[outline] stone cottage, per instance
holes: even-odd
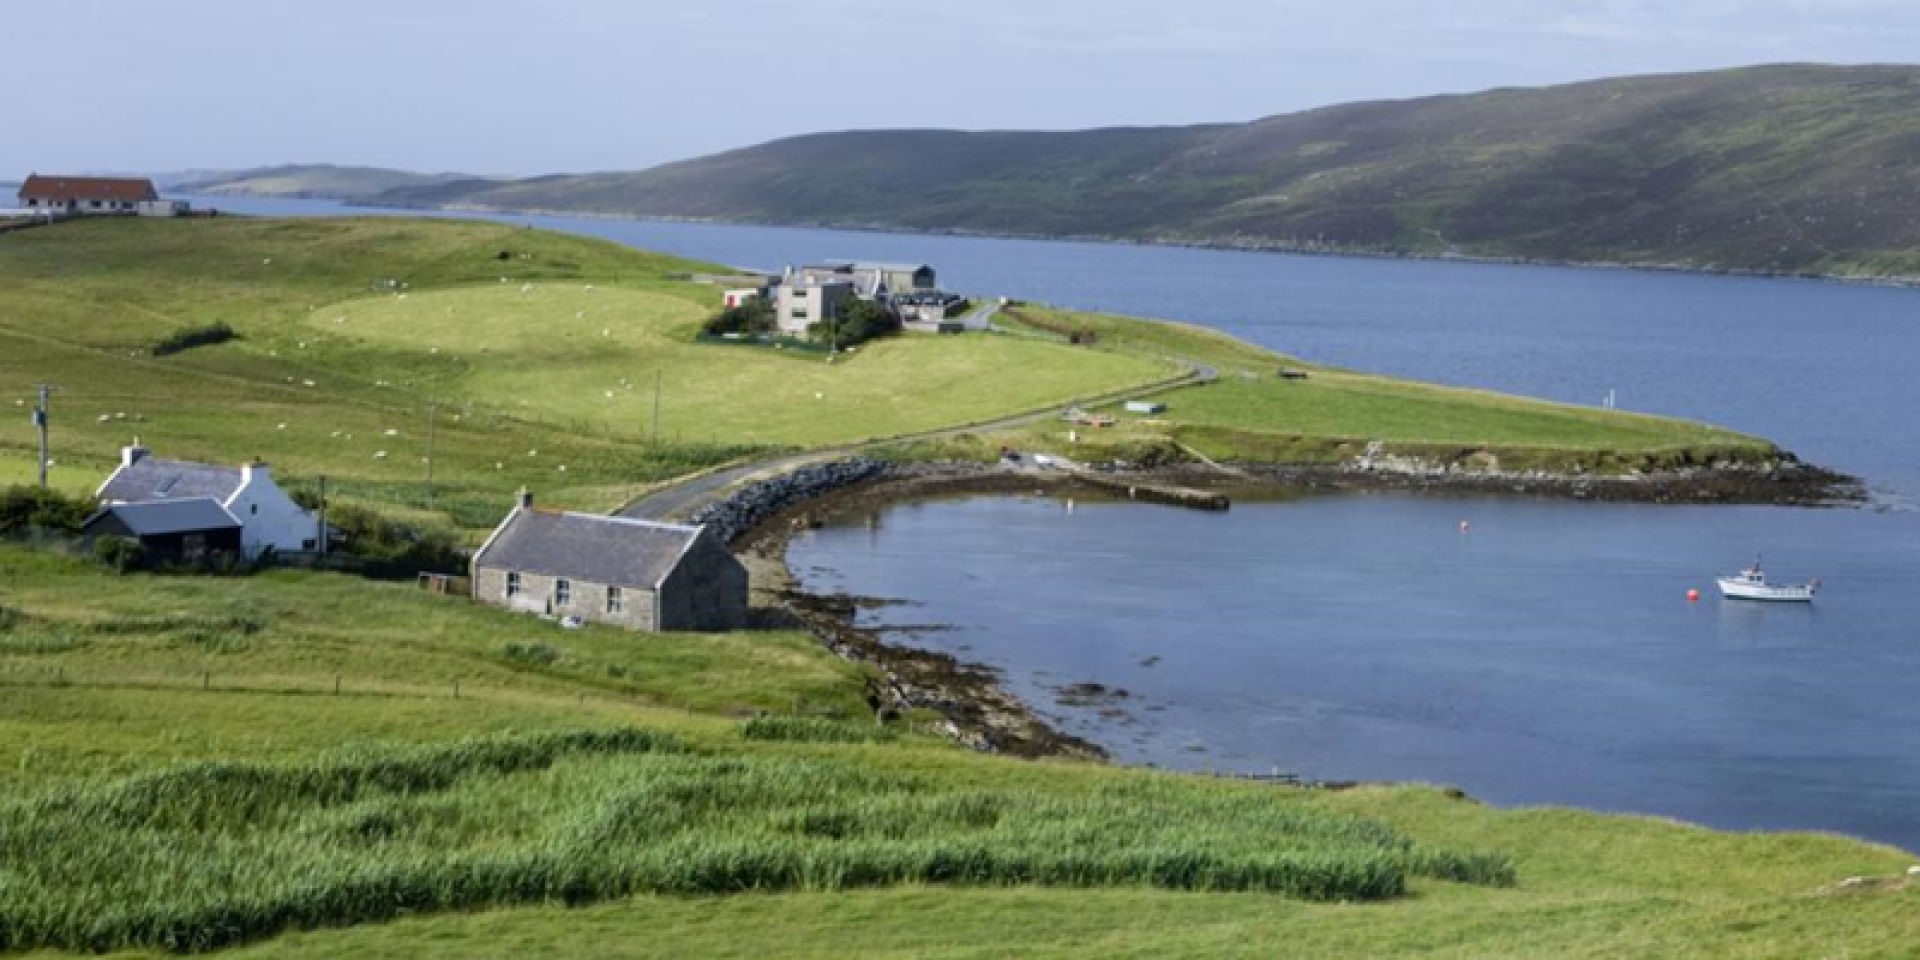
[[[747,615],[748,576],[745,569],[708,528],[534,508],[532,495],[522,491],[513,510],[473,556],[470,570],[476,600],[515,611],[612,624],[638,630],[720,632],[744,627]]]

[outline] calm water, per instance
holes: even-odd
[[[1298,257],[1097,245],[536,217],[507,218],[755,268],[830,257],[931,261],[950,288],[1200,322],[1315,361],[1590,404],[1615,389],[1623,408],[1706,419],[1771,437],[1814,461],[1864,476],[1885,498],[1874,510],[1661,507],[1411,496],[1334,496],[1237,506],[1226,516],[1133,505],[985,497],[906,505],[821,530],[794,545],[793,564],[810,586],[913,601],[865,615],[874,626],[948,625],[900,638],[1001,668],[1011,689],[1128,760],[1199,769],[1290,770],[1321,778],[1421,779],[1452,783],[1493,802],[1566,804],[1671,815],[1727,827],[1836,829],[1920,849],[1920,740],[1909,729],[1920,695],[1920,515],[1908,506],[1920,495],[1920,291],[1603,271]],[[1712,596],[1711,579],[1762,549],[1779,576],[1825,578],[1820,603],[1800,609],[1727,604]],[[1091,681],[1130,691],[1117,712],[1057,705],[1053,687]],[[231,210],[338,214],[335,204],[218,201]]]

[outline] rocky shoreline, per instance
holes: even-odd
[[[889,644],[876,632],[856,626],[858,612],[890,601],[839,594],[819,595],[802,590],[785,561],[790,539],[841,512],[876,510],[905,500],[957,494],[1104,494],[1071,474],[1010,465],[961,462],[898,464],[857,457],[805,467],[749,486],[695,514],[695,521],[713,524],[748,565],[758,606],[776,611],[787,625],[805,628],[838,656],[875,667],[868,702],[879,713],[930,710],[942,716],[949,736],[973,749],[1026,757],[1107,758],[1101,747],[1053,728],[1029,706],[1002,689],[992,671],[939,653]],[[1768,465],[1711,467],[1626,476],[1479,473],[1403,462],[1361,462],[1338,465],[1239,464],[1221,467],[1182,465],[1133,470],[1118,464],[1100,465],[1101,472],[1146,483],[1171,483],[1256,497],[1315,492],[1383,491],[1439,494],[1516,495],[1611,502],[1767,504],[1809,506],[1857,505],[1865,500],[1864,488],[1852,478],[1787,459]]]

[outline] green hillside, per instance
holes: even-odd
[[[1609,262],[1778,273],[1920,277],[1920,67],[1788,65],[1337,106],[1232,125],[1031,133],[914,130],[834,133],[800,137],[639,172],[546,177],[505,183],[458,182],[392,191],[380,201],[787,223],[860,225],[1288,249]]]
[[[486,223],[381,219],[75,221],[0,237],[0,398],[19,415],[0,419],[1,477],[24,477],[36,441],[24,409],[38,383],[54,383],[56,478],[98,478],[135,435],[163,455],[227,462],[261,456],[303,484],[325,473],[339,495],[404,507],[425,505],[425,458],[432,443],[436,507],[469,528],[496,522],[514,489],[528,485],[556,504],[608,510],[654,483],[749,454],[893,435],[988,419],[1162,380],[1176,371],[1166,360],[1076,352],[1062,345],[1013,338],[913,336],[881,342],[827,364],[824,354],[695,344],[697,328],[719,306],[717,290],[675,278],[714,267],[583,237]],[[176,330],[226,322],[238,335],[228,342],[158,357],[153,346]]]

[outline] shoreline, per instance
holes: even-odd
[[[1556,268],[1578,270],[1690,275],[1741,279],[1794,281],[1902,289],[1920,289],[1920,275],[1865,275],[1705,266],[1682,263],[1639,263],[1611,260],[1578,260],[1542,257],[1477,255],[1447,252],[1398,251],[1295,245],[1261,241],[1150,239],[1094,234],[1041,234],[955,228],[914,228],[899,225],[796,221],[789,222],[682,216],[649,215],[541,208],[510,208],[479,204],[411,204],[332,199],[345,206],[370,209],[489,215],[559,217],[651,223],[822,230],[890,234],[911,237],[927,236],[1054,243],[1078,243],[1365,260],[1381,260]],[[241,195],[234,198],[327,200],[331,198]]]
[[[837,515],[948,495],[1113,494],[1068,474],[966,462],[890,464],[864,479],[789,503],[733,536],[731,545],[749,569],[755,606],[772,608],[811,633],[835,656],[873,666],[879,675],[870,685],[868,702],[877,712],[928,709],[942,716],[948,736],[973,749],[1022,757],[1111,762],[1111,755],[1099,745],[1056,729],[1037,708],[1005,691],[993,669],[945,654],[888,642],[879,631],[857,626],[858,612],[899,600],[810,592],[801,585],[786,559],[791,539]],[[1234,464],[1239,476],[1192,465],[1105,472],[1145,483],[1169,483],[1258,496],[1345,493],[1524,496],[1581,501],[1662,504],[1749,504],[1810,507],[1861,506],[1867,499],[1858,480],[1816,467],[1788,463],[1772,469],[1710,468],[1626,477],[1479,474],[1440,470],[1388,470],[1360,465]],[[1309,786],[1338,787],[1352,784],[1335,782]]]

